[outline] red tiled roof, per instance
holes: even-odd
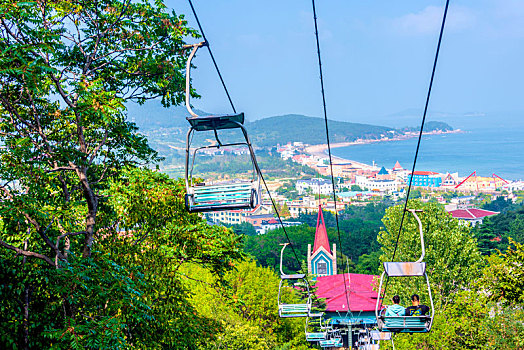
[[[403,169],[399,162],[397,161],[399,160],[397,160],[393,168],[393,170],[401,170]]]
[[[324,220],[321,206],[319,204],[319,209],[318,213],[314,244],[313,253],[315,253],[320,247],[324,247],[327,252],[331,254],[329,243],[329,239],[328,238]]]
[[[453,218],[462,219],[476,219],[495,215],[500,213],[492,211],[480,209],[471,208],[473,209],[459,209],[450,211],[448,212],[452,214]]]
[[[435,175],[439,174],[437,172],[427,171],[416,171],[412,173],[415,175]]]
[[[336,275],[318,277],[315,286],[317,288],[316,295],[320,298],[326,298],[326,311],[330,312],[341,311],[347,311],[348,298],[349,300],[349,308],[351,312],[368,311],[374,311],[378,292],[373,291],[373,283],[374,275],[357,274],[349,273]],[[346,298],[346,289],[349,294]],[[344,286],[344,281],[346,284],[346,288]]]

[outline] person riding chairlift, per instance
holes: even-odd
[[[385,316],[404,316],[406,310],[403,306],[399,305],[400,301],[400,297],[396,294],[392,299],[392,300],[394,304],[386,308]]]
[[[411,296],[412,306],[407,307],[405,310],[405,316],[421,316],[425,315],[429,312],[430,308],[426,305],[420,304],[420,300],[419,295],[415,294]]]

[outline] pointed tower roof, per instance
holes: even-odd
[[[331,253],[329,244],[329,240],[327,234],[321,206],[319,206],[315,236],[313,252],[314,254],[322,246],[330,255]]]
[[[387,175],[389,174],[385,168],[384,165],[379,172],[378,175]]]
[[[403,169],[399,162],[397,161],[399,160],[397,160],[394,167],[393,166],[393,170],[401,170]]]

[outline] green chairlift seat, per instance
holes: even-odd
[[[228,115],[220,115],[200,116],[193,112],[190,105],[190,75],[191,61],[199,47],[206,46],[205,42],[189,46],[193,48],[188,58],[186,66],[186,107],[191,116],[186,118],[190,125],[186,140],[186,155],[185,172],[186,194],[185,202],[188,212],[203,212],[227,210],[254,209],[260,202],[260,170],[250,141],[244,126],[244,113]],[[232,181],[216,183],[194,183],[193,173],[197,152],[208,149],[217,149],[228,146],[247,146],[252,164],[252,175],[250,179],[242,179],[238,181]],[[198,147],[191,153],[191,140],[194,132],[213,132],[217,145]],[[244,142],[222,143],[218,135],[218,131],[226,129],[240,129],[244,138]]]
[[[407,210],[413,214],[418,223],[421,243],[421,255],[417,261],[413,262],[384,262],[384,271],[381,276],[378,292],[382,291],[382,287],[385,276],[390,277],[407,277],[424,276],[425,278],[431,305],[431,315],[417,316],[387,316],[383,315],[383,311],[379,312],[380,297],[377,299],[375,312],[379,331],[385,332],[402,333],[428,333],[431,329],[434,313],[434,307],[430,285],[429,278],[426,272],[426,263],[422,261],[425,255],[425,251],[424,240],[421,221],[416,213],[423,210]]]

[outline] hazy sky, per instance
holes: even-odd
[[[422,0],[386,1],[316,0],[329,118],[340,120],[379,123],[387,115],[414,108],[421,109],[424,104],[445,1]],[[194,5],[237,109],[245,112],[248,120],[291,113],[320,116],[322,109],[311,4],[310,0],[219,0],[193,0]],[[478,112],[524,111],[523,85],[524,77],[524,0],[452,0],[433,89],[430,111],[457,113]],[[194,61],[198,68],[192,72],[194,85],[203,98],[193,102],[196,107],[211,112],[229,112],[230,108],[206,49],[202,49]],[[195,29],[196,23],[186,0],[166,0],[166,5],[184,15]]]

